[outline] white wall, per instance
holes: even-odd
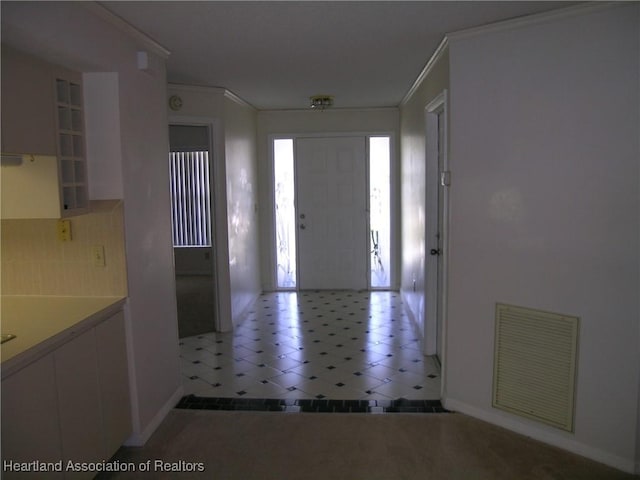
[[[426,185],[427,177],[426,154],[426,116],[425,107],[444,90],[449,88],[449,58],[446,49],[430,67],[427,74],[403,105],[401,111],[401,143],[402,213],[402,264],[401,291],[405,306],[416,324],[418,333],[423,337],[426,308],[426,285],[425,281],[426,269],[426,252],[431,246],[426,245]]]
[[[213,244],[217,251],[216,266],[218,281],[218,291],[220,327],[222,331],[229,331],[260,293],[260,263],[258,257],[258,238],[256,140],[256,111],[223,89],[173,84],[168,88],[168,96],[179,95],[183,102],[181,110],[171,113],[172,123],[210,124],[213,131],[213,186],[215,223]]]
[[[260,231],[261,235],[260,250],[262,266],[262,285],[264,290],[275,290],[275,252],[273,176],[273,168],[270,157],[270,137],[274,135],[292,135],[309,134],[314,135],[330,133],[353,133],[364,134],[369,133],[392,134],[392,161],[396,160],[391,171],[393,184],[392,195],[392,237],[391,241],[392,251],[397,251],[398,235],[393,234],[399,227],[399,203],[394,196],[399,190],[398,162],[399,154],[398,139],[399,123],[399,110],[394,108],[383,108],[379,109],[341,109],[320,111],[304,110],[272,111],[262,111],[258,113],[258,156],[260,201],[261,209],[260,215],[261,221]],[[396,270],[392,276],[393,288],[397,288],[398,266],[399,260],[395,260]]]
[[[230,96],[225,96],[224,108],[225,153],[227,173],[227,195],[230,279],[232,295],[231,299],[232,315],[234,323],[240,319],[246,310],[257,298],[262,291],[260,281],[258,196],[258,184],[256,130],[256,111],[251,107],[243,104]]]
[[[639,118],[639,4],[626,4],[608,8],[587,6],[584,14],[471,34],[450,36],[451,114],[450,144],[451,190],[450,271],[446,376],[448,393],[445,406],[481,417],[629,471],[635,461],[638,423],[639,333]],[[503,302],[581,317],[574,434],[561,432],[491,408],[494,336],[494,303]]]
[[[212,143],[211,170],[211,187],[213,207],[212,236],[214,259],[217,318],[217,328],[222,331],[227,331],[233,328],[231,309],[231,295],[228,251],[226,173],[224,130],[224,89],[169,84],[167,95],[167,107],[169,98],[174,95],[178,95],[182,100],[182,108],[177,111],[171,111],[169,119],[172,124],[180,124],[207,125],[210,129]]]
[[[137,42],[96,13],[96,5],[82,2],[18,2],[2,5],[2,25],[3,39],[50,61],[84,72],[116,72],[118,77],[120,159],[114,159],[114,169],[121,169],[124,201],[125,233],[129,296],[126,308],[129,334],[129,355],[133,400],[133,436],[129,441],[134,444],[144,442],[181,395],[175,292],[172,260],[171,229],[169,211],[168,169],[165,162],[168,149],[168,138],[166,108],[166,76],[164,58],[146,44]],[[137,69],[136,58],[138,50],[148,50],[150,67],[147,71]],[[118,191],[121,186],[113,185],[113,191]],[[116,157],[119,147],[113,145]]]

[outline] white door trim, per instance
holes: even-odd
[[[396,132],[389,130],[376,130],[372,131],[330,132],[268,133],[267,138],[267,161],[265,175],[269,182],[267,190],[269,210],[265,209],[266,220],[265,224],[268,253],[268,261],[264,264],[268,269],[268,274],[264,276],[265,290],[270,291],[277,291],[276,254],[274,173],[274,162],[273,141],[280,139],[293,139],[295,152],[295,142],[301,138],[357,137],[362,136],[367,137],[386,136],[390,138],[390,145],[391,203],[390,207],[391,215],[391,236],[390,243],[391,249],[390,256],[391,260],[390,285],[390,290],[399,290],[399,268],[401,261],[399,256],[400,234],[400,217],[399,212],[400,206],[399,189],[400,175],[396,152],[397,145]],[[368,141],[367,144],[367,170],[369,161],[368,154]]]
[[[228,248],[228,232],[226,186],[226,172],[224,152],[224,135],[221,123],[218,119],[205,117],[181,116],[169,116],[167,125],[183,125],[208,126],[210,137],[211,198],[212,206],[213,260],[214,266],[213,270],[215,302],[216,311],[215,326],[216,331],[222,332],[234,330],[231,318],[231,293]]]
[[[440,336],[441,347],[440,360],[444,365],[446,356],[447,285],[449,252],[448,245],[449,191],[448,185],[444,187],[442,205],[438,206],[438,189],[433,187],[441,181],[441,172],[438,167],[438,155],[437,146],[438,124],[437,117],[439,112],[443,113],[444,140],[443,171],[449,173],[448,144],[448,97],[447,90],[443,90],[440,94],[431,101],[425,108],[426,132],[426,180],[425,265],[425,299],[427,307],[425,311],[424,332],[424,355],[435,355],[437,351],[437,336]],[[440,247],[436,244],[436,235],[438,228],[438,208],[442,209],[442,218]],[[438,292],[437,261],[441,262],[441,288]],[[428,254],[432,248],[441,249],[440,258]],[[441,328],[438,332],[438,315],[441,316]],[[441,305],[441,312],[437,310],[438,300]]]

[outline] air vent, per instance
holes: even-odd
[[[567,431],[573,431],[575,379],[576,374],[579,321],[578,317],[564,315],[502,304],[496,304],[496,333],[494,367],[493,407],[542,422]]]

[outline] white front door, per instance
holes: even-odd
[[[436,257],[437,278],[436,285],[437,296],[436,305],[436,355],[440,360],[442,356],[443,300],[443,296],[444,268],[443,264],[444,238],[444,210],[445,206],[444,195],[444,190],[445,186],[443,180],[442,175],[445,171],[445,143],[444,109],[437,112],[437,146],[438,182],[435,188],[437,188],[437,232],[434,241]],[[431,249],[430,254],[435,254]]]
[[[366,289],[368,285],[367,277],[368,245],[367,179],[366,172],[366,137],[332,137],[328,138],[299,138],[296,142],[296,164],[299,289]]]

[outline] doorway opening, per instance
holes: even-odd
[[[210,134],[208,126],[186,125],[169,125],[170,143],[169,163],[171,202],[171,210],[179,337],[181,338],[214,331],[216,326],[216,313],[212,234],[212,210],[210,148]]]
[[[279,290],[346,288],[390,289],[392,284],[391,217],[391,138],[387,135],[353,137],[294,137],[273,139],[275,246],[275,286]]]

